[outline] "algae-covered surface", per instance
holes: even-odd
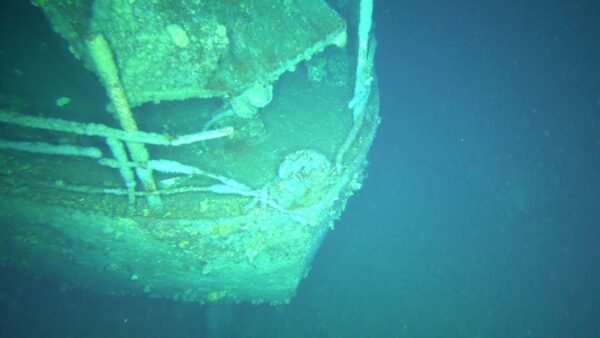
[[[305,68],[301,67],[298,71],[285,75],[277,84],[273,102],[251,119],[243,119],[233,116],[219,121],[214,127],[233,126],[237,132],[228,137],[176,147],[156,146],[148,147],[153,158],[174,160],[232,178],[253,188],[259,189],[277,178],[279,166],[287,154],[303,149],[311,149],[321,153],[331,160],[351,125],[351,117],[346,106],[347,99],[351,93],[350,89],[330,81],[316,84],[307,81]],[[60,204],[85,209],[94,209],[122,215],[126,212],[126,197],[69,192],[61,186],[84,185],[102,188],[120,188],[123,184],[117,170],[99,165],[92,159],[32,154],[8,150],[3,150],[0,156],[3,174],[2,188],[5,193],[51,204]],[[145,105],[134,110],[139,123],[144,130],[170,134],[182,134],[197,131],[221,109],[223,103],[213,100],[197,100]],[[162,216],[171,217],[207,217],[223,214],[223,204],[218,202],[236,198],[203,193],[191,193],[164,196],[165,206]],[[58,144],[82,144],[101,148],[106,154],[110,153],[101,138],[89,138],[54,132],[43,132],[27,128],[16,131],[13,127],[2,125],[5,135],[27,141],[41,141]],[[203,177],[184,177],[177,182],[181,187],[206,185],[210,180]],[[156,180],[168,182],[179,175],[156,173]],[[72,88],[74,102],[86,100],[85,92],[77,92]],[[68,120],[70,111],[53,114]],[[146,208],[144,200],[139,198],[139,211]],[[343,52],[332,50],[330,54],[339,54]],[[109,113],[100,113],[103,120]],[[36,92],[30,92],[29,96],[35,96]],[[25,114],[31,114],[31,110],[25,110]]]
[[[8,117],[0,127],[4,144],[0,156],[0,208],[6,225],[0,237],[2,248],[0,262],[61,280],[69,288],[87,288],[111,294],[138,294],[188,301],[213,302],[217,301],[288,302],[295,293],[296,287],[309,270],[311,259],[334,220],[339,217],[349,196],[360,187],[366,154],[378,123],[376,99],[372,100],[365,125],[342,167],[335,167],[336,157],[354,123],[348,104],[353,95],[353,60],[342,41],[334,41],[345,29],[345,23],[323,3],[303,10],[307,3],[290,2],[258,20],[256,13],[262,6],[248,7],[246,0],[221,22],[205,12],[188,25],[173,21],[176,13],[187,9],[170,7],[155,19],[169,23],[160,37],[153,25],[144,33],[140,28],[142,9],[152,11],[168,2],[138,1],[132,6],[99,0],[91,11],[80,11],[85,2],[36,2],[48,14],[69,4],[72,15],[92,14],[91,26],[65,24],[55,13],[49,15],[54,29],[66,39],[66,43],[48,30],[14,44],[7,53],[13,62],[0,65],[0,71],[6,75],[0,103],[2,113],[96,124],[118,129],[124,106],[110,101],[116,90],[83,67],[92,65],[83,49],[82,28],[106,36],[120,72],[120,81],[132,104],[131,111],[139,130],[172,138],[220,128],[230,128],[233,132],[223,137],[184,145],[146,145],[151,161],[122,163],[120,169],[108,165],[116,150],[102,137],[17,126]],[[193,24],[216,28],[213,36],[224,40],[211,42],[223,53],[211,67],[196,64],[204,73],[184,72],[208,86],[218,83],[228,86],[223,95],[170,96],[171,83],[190,84],[166,73],[156,74],[159,68],[183,62],[160,53],[160,46],[150,49],[139,48],[141,55],[131,56],[131,47],[142,41],[170,43],[179,56],[193,52],[194,44],[205,44],[209,35],[193,34]],[[310,30],[288,34],[287,39],[278,38],[264,22],[280,15],[299,17],[297,24],[312,26]],[[128,181],[124,168],[139,174],[152,160],[164,166],[152,172],[157,191],[145,190],[140,177]],[[94,149],[100,158],[47,154],[47,150],[74,147]],[[135,98],[150,78],[169,95],[159,98]],[[156,69],[144,69],[134,65],[147,57],[144,53],[156,49]],[[104,13],[120,13],[124,6],[134,11],[121,14],[132,19],[131,28]],[[137,33],[131,46],[116,38],[130,29]],[[317,12],[330,18],[315,26],[310,24]],[[158,207],[147,200],[148,196],[159,196],[163,206]],[[270,35],[279,42],[267,44],[259,37]],[[27,149],[45,149],[41,152],[15,150],[16,146]],[[215,11],[228,3],[213,3]],[[250,82],[254,92],[245,89]]]

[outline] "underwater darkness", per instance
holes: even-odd
[[[82,291],[60,291],[62,286],[8,269],[0,270],[0,337],[204,337],[210,320],[231,323],[219,336],[244,337],[402,337],[415,338],[600,337],[600,50],[600,1],[381,1],[375,0],[375,28],[378,42],[377,67],[383,120],[370,155],[367,179],[317,253],[310,272],[290,305],[278,307],[243,304],[222,309],[139,297],[113,297]],[[20,6],[21,18],[0,14],[2,20],[30,20],[31,33],[52,38],[42,15],[26,1],[11,2],[9,6]],[[0,32],[4,44],[10,32]]]

